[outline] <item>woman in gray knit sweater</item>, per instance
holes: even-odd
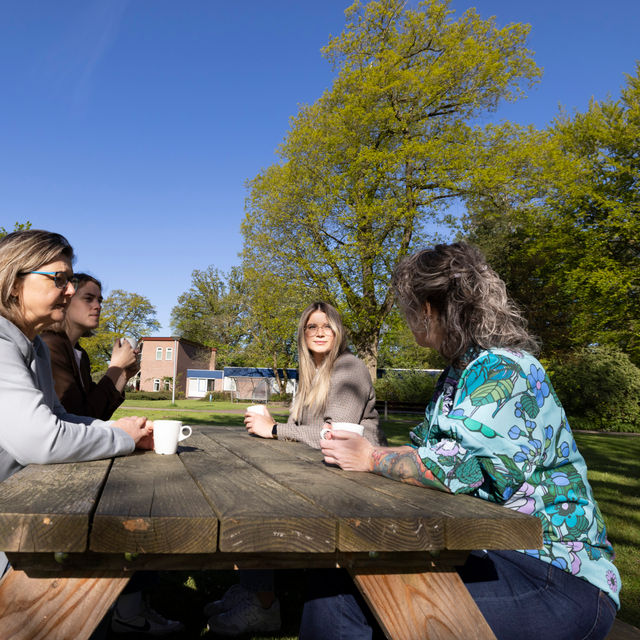
[[[375,408],[375,394],[369,372],[364,363],[347,350],[345,332],[340,316],[334,307],[324,302],[315,302],[306,308],[300,318],[297,334],[299,365],[299,385],[287,423],[277,423],[266,410],[264,415],[253,412],[246,412],[244,422],[249,433],[264,438],[275,438],[302,442],[314,448],[320,449],[320,430],[331,427],[332,423],[345,422],[361,424],[364,428],[364,436],[373,446],[386,445],[386,438],[378,426],[378,414]],[[280,628],[280,605],[274,590],[274,572],[266,570],[240,571],[240,583],[230,588],[221,599],[208,604],[204,610],[210,630],[221,636],[232,637],[249,633],[274,633]]]
[[[287,423],[277,423],[266,410],[264,416],[253,412],[245,414],[245,424],[248,432],[261,437],[300,441],[314,448],[320,448],[320,432],[323,427],[331,428],[332,422],[347,422],[361,424],[364,428],[364,437],[375,446],[385,444],[386,440],[378,425],[378,414],[375,408],[375,394],[369,372],[364,363],[348,351],[346,344],[346,334],[340,316],[335,308],[326,302],[314,302],[306,308],[300,318],[297,334],[299,361],[299,386]]]

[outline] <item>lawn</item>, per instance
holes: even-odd
[[[607,525],[609,537],[616,551],[616,563],[621,573],[623,585],[619,619],[640,628],[640,436],[576,433],[576,440],[589,468],[589,478]],[[209,600],[218,598],[235,579],[232,573],[215,572],[187,573],[176,572],[162,574],[153,598],[159,609],[168,615],[189,623],[188,632],[175,638],[213,637],[201,631],[205,622],[201,617],[202,606]],[[181,400],[173,407],[169,401],[137,401],[136,406],[145,408],[145,412],[134,408],[128,400],[124,408],[117,411],[114,418],[126,415],[146,415],[150,418],[165,418],[178,419],[189,425],[243,425],[242,409],[249,403],[210,403],[194,400]],[[276,638],[292,640],[297,637],[303,582],[302,572],[281,571],[278,575],[278,590],[282,608],[283,630]],[[419,421],[419,416],[392,415],[381,423],[392,445],[406,444],[408,429]],[[287,411],[285,407],[269,407],[278,420],[286,419]],[[254,640],[266,640],[266,636],[254,636]]]

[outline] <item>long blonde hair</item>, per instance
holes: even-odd
[[[448,245],[440,244],[430,249],[422,250],[406,258],[396,266],[393,277],[393,286],[398,304],[405,316],[410,327],[419,331],[424,325],[424,305],[428,302],[438,313],[443,335],[438,351],[449,362],[456,363],[469,347],[476,346],[484,349],[494,347],[510,347],[525,350],[535,354],[539,347],[537,339],[528,333],[526,321],[521,312],[509,297],[504,283],[488,264],[478,248],[461,242]]]
[[[346,350],[346,333],[339,314],[333,306],[325,302],[319,301],[311,304],[304,310],[300,318],[297,331],[298,358],[299,362],[298,375],[298,390],[291,409],[291,415],[295,421],[300,420],[304,407],[315,413],[322,411],[326,405],[330,384],[331,372],[336,358]],[[309,318],[316,310],[326,314],[328,323],[334,334],[334,341],[331,351],[327,353],[320,367],[316,368],[312,354],[307,346],[305,336],[305,328]]]

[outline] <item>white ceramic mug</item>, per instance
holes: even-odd
[[[122,346],[124,340],[128,341],[131,345],[134,350],[137,348],[137,342],[134,338],[125,336],[120,338],[120,346]]]
[[[262,415],[266,415],[266,410],[265,405],[259,404],[257,405],[252,405],[246,408],[246,411],[249,412],[256,413]]]
[[[177,453],[178,443],[193,434],[190,426],[182,425],[182,422],[174,420],[155,420],[153,432],[154,444],[154,449],[157,454],[169,455]]]
[[[364,431],[364,426],[360,424],[353,423],[339,422],[332,422],[332,429],[327,428],[323,428],[320,433],[321,439],[327,439],[326,434],[332,431],[345,431],[355,433],[363,437]]]

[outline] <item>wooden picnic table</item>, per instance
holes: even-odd
[[[452,566],[461,563],[469,550],[539,548],[543,542],[539,519],[467,496],[457,496],[391,481],[373,474],[348,472],[323,464],[321,452],[298,443],[252,438],[239,427],[197,427],[176,455],[161,456],[147,450],[111,460],[53,465],[30,465],[0,484],[0,549],[6,552],[13,567],[0,582],[0,637],[14,640],[88,638],[136,569],[173,570],[346,567],[390,639],[495,638]]]

